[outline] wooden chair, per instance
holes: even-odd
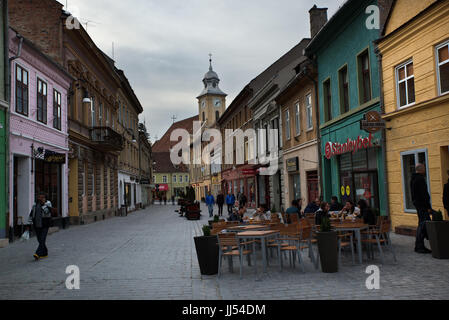
[[[351,248],[352,260],[352,264],[354,265],[355,264],[355,260],[353,234],[352,232],[346,233],[348,232],[340,232],[337,234],[338,244],[338,262],[340,266],[341,264],[341,254],[342,248],[349,247]]]
[[[371,251],[372,246],[377,244],[379,251],[382,263],[383,265],[385,260],[384,257],[384,253],[382,247],[384,244],[384,248],[388,248],[392,253],[395,262],[397,262],[396,256],[390,237],[391,225],[391,221],[383,218],[380,222],[380,225],[378,229],[376,228],[371,229],[363,234],[367,235],[367,239],[362,239],[362,243],[367,243]]]
[[[242,242],[236,237],[236,233],[225,233],[221,234],[218,234],[219,256],[219,263],[218,278],[221,274],[222,263],[223,257],[228,257],[229,263],[230,271],[233,272],[232,263],[233,263],[232,259],[235,255],[239,257],[240,265],[240,278],[242,278],[243,270],[243,256],[247,256],[248,261],[248,265],[251,266],[251,261],[250,256],[253,252],[250,250],[245,249],[245,246],[254,243],[254,241]]]
[[[280,228],[280,232],[281,236],[277,240],[277,244],[281,252],[285,253],[289,253],[290,264],[294,269],[295,267],[296,256],[298,259],[298,261],[301,266],[302,272],[305,272],[304,264],[301,253],[302,248],[301,241],[301,232],[298,224],[290,224]],[[283,266],[282,261],[282,256],[280,260],[281,270]]]

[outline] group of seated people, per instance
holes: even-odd
[[[340,204],[337,197],[333,196],[330,203],[321,201],[320,199],[316,199],[307,205],[303,212],[301,209],[302,200],[293,200],[291,207],[287,209],[286,214],[298,214],[299,218],[303,218],[306,214],[315,214],[315,224],[320,226],[322,217],[326,216],[330,217],[332,211],[337,219],[338,218],[344,219],[347,217],[357,219],[363,219],[364,223],[371,225],[376,225],[376,217],[375,215],[369,206],[367,200],[361,199],[358,201],[357,206],[350,200],[346,201],[345,205]]]
[[[321,202],[320,199],[316,199],[307,205],[303,212],[302,209],[302,199],[298,200],[293,200],[290,207],[285,212],[287,221],[283,221],[282,215],[276,214],[282,223],[289,223],[290,219],[289,218],[290,215],[298,215],[299,219],[304,218],[306,214],[315,214],[315,224],[320,226],[322,217],[326,216],[330,217],[332,211],[336,218],[347,219],[345,218],[363,219],[363,222],[370,225],[376,225],[376,217],[365,199],[358,200],[357,206],[350,200],[346,201],[345,205],[340,204],[337,197],[333,196],[330,203],[326,202]],[[262,204],[256,211],[255,213],[248,216],[248,212],[246,206],[240,205],[238,210],[234,208],[227,221],[237,221],[244,222],[245,220],[262,221],[270,220],[273,213],[271,213],[267,206]]]

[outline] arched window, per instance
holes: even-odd
[[[205,117],[205,113],[203,111],[202,116],[202,121],[206,121]]]
[[[216,121],[218,121],[220,117],[220,115],[219,111],[216,111],[216,115],[215,113],[216,117]]]

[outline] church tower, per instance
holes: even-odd
[[[226,109],[226,94],[219,88],[219,84],[220,80],[217,74],[212,67],[212,55],[210,55],[210,64],[209,71],[205,75],[203,79],[204,88],[200,95],[197,97],[199,105],[199,120],[202,122],[206,122],[206,127],[212,127],[225,111]]]

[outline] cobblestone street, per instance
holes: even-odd
[[[414,238],[392,235],[398,258],[398,264],[394,264],[390,254],[386,254],[386,264],[381,267],[381,289],[370,291],[364,286],[368,276],[365,272],[366,266],[379,263],[379,259],[371,263],[364,262],[363,266],[352,266],[349,255],[345,256],[341,270],[338,274],[324,274],[314,269],[308,259],[304,275],[299,268],[291,269],[286,261],[284,271],[280,273],[274,257],[266,275],[259,279],[255,276],[254,268],[245,266],[243,280],[239,279],[237,259],[234,264],[235,274],[230,274],[225,263],[222,276],[218,281],[216,276],[200,276],[193,238],[201,233],[201,227],[208,219],[204,206],[202,221],[188,221],[174,213],[176,206],[169,205],[165,206],[154,205],[148,209],[131,214],[127,217],[119,217],[89,225],[71,227],[49,236],[47,243],[50,254],[48,259],[35,262],[32,257],[38,241],[34,238],[25,243],[18,241],[0,250],[0,295],[7,299],[184,299],[192,300],[213,299],[235,300],[244,299],[284,299],[288,300],[319,299],[432,299],[447,298],[449,293],[449,260],[434,260],[430,255],[419,255],[412,252]],[[66,270],[67,265],[78,265],[81,276],[81,290],[69,290],[65,288]],[[261,264],[258,260],[258,271],[261,272]]]

